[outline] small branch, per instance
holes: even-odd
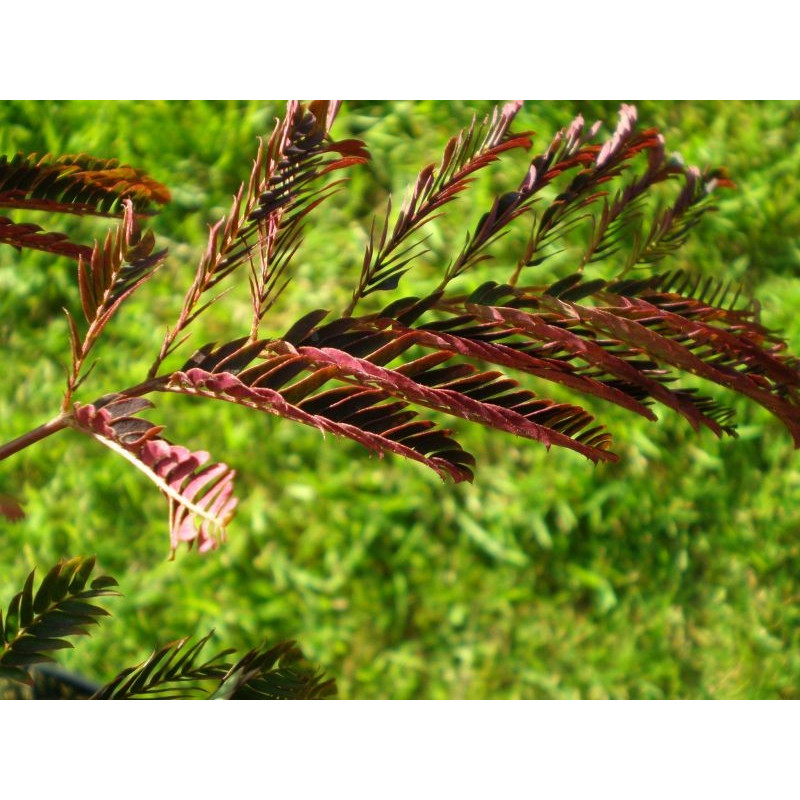
[[[71,425],[72,413],[65,411],[61,415],[9,442],[0,446],[0,461],[1,461],[37,442]],[[155,391],[161,391],[170,376],[166,375],[142,382],[118,393],[120,397],[139,397]]]
[[[61,415],[52,420],[3,445],[0,445],[0,461],[1,461],[37,442],[67,427],[68,423],[68,417]]]

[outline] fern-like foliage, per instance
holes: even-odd
[[[91,369],[83,373],[87,357],[122,302],[148,280],[163,263],[167,254],[166,250],[154,252],[155,238],[150,230],[142,234],[131,201],[125,200],[122,224],[108,233],[103,244],[96,243],[87,256],[81,255],[78,264],[78,284],[82,308],[88,327],[82,336],[73,315],[65,309],[68,321],[72,357],[62,409],[68,409],[74,393],[85,379]]]
[[[309,665],[295,642],[289,641],[272,646],[267,642],[250,651],[228,668],[210,699],[251,700],[324,699],[336,695],[336,682]]]
[[[57,563],[46,575],[35,594],[33,590],[35,571],[30,573],[22,590],[13,597],[4,619],[0,611],[0,677],[28,683],[33,682],[27,668],[39,663],[55,661],[50,654],[55,650],[74,647],[67,637],[88,635],[90,626],[98,623],[98,618],[109,614],[105,609],[90,601],[100,598],[119,595],[113,588],[118,582],[110,576],[99,576],[87,584],[95,565],[95,558],[77,558]]]
[[[0,208],[106,217],[123,216],[126,208],[136,215],[152,214],[157,208],[170,200],[169,190],[142,171],[111,159],[100,159],[84,154],[55,157],[47,155],[41,157],[36,154],[24,155],[20,153],[10,158],[0,155]],[[39,225],[14,221],[0,215],[0,241],[19,249],[28,248],[88,261],[93,255],[92,247],[70,241],[66,234],[44,231]]]
[[[376,291],[395,289],[412,260],[421,254],[418,243],[407,246],[409,237],[441,213],[441,209],[469,187],[472,180],[470,176],[497,160],[502,153],[517,148],[529,148],[532,144],[528,133],[509,135],[509,128],[522,104],[517,101],[495,110],[491,119],[484,120],[482,125],[476,126],[476,120],[447,143],[439,166],[427,165],[419,174],[407,200],[397,217],[390,236],[389,228],[390,203],[380,236],[375,241],[374,226],[365,254],[361,277],[348,312],[352,311],[359,299]]]
[[[89,329],[82,337],[71,315],[72,367],[61,417],[0,449],[0,459],[68,425],[97,438],[144,471],[169,499],[172,551],[181,540],[208,550],[220,542],[233,512],[232,471],[224,463],[202,468],[207,453],[192,453],[161,438],[161,429],[137,417],[158,392],[192,395],[268,413],[350,439],[379,454],[393,453],[426,465],[445,478],[472,480],[474,460],[440,419],[457,418],[579,453],[594,462],[616,461],[611,433],[581,404],[583,396],[610,403],[654,421],[659,403],[718,436],[736,436],[734,413],[724,402],[681,383],[686,376],[749,398],[777,416],[800,447],[800,369],[781,337],[760,324],[755,303],[745,302],[725,281],[661,267],[713,207],[714,192],[733,186],[723,170],[694,168],[669,155],[657,129],[639,129],[636,108],[623,104],[616,127],[604,140],[580,115],[532,155],[525,169],[496,197],[447,264],[441,264],[439,285],[422,297],[395,297],[377,311],[380,293],[394,292],[425,251],[425,225],[441,214],[455,209],[478,172],[495,166],[511,151],[531,150],[534,135],[512,129],[521,104],[508,103],[481,122],[475,120],[447,143],[439,162],[422,168],[398,214],[373,223],[350,302],[341,311],[307,310],[287,331],[265,334],[269,311],[289,281],[307,220],[343,183],[329,176],[358,166],[369,157],[363,142],[331,137],[338,103],[291,104],[258,151],[249,180],[235,196],[230,212],[214,226],[177,320],[168,330],[145,381],[89,404],[75,404],[71,396],[83,380],[86,355],[107,321],[166,257],[136,223],[136,199],[126,201],[122,227],[88,257],[79,254],[79,290]],[[190,324],[219,300],[218,285],[246,273],[252,297],[252,324],[234,340],[204,344],[177,369],[164,366],[190,335]],[[496,263],[491,246],[525,217],[531,233],[512,263]],[[556,281],[536,281],[537,267],[557,253],[572,265]],[[557,402],[546,395],[551,382],[574,391],[575,402]]]
[[[173,553],[180,542],[197,543],[201,552],[214,548],[225,535],[226,526],[238,501],[233,495],[233,480],[235,472],[222,463],[206,464],[210,455],[204,451],[191,452],[186,448],[170,444],[159,435],[163,429],[135,415],[154,404],[145,398],[111,396],[100,408],[90,404],[76,407],[70,423],[77,429],[90,435],[129,461],[148,476],[161,490],[168,500],[171,545]]]
[[[201,652],[211,637],[211,632],[190,646],[189,636],[167,644],[155,650],[148,659],[134,667],[125,669],[109,682],[95,692],[91,699],[110,700],[151,698],[166,699],[187,699],[207,693],[200,684],[205,680],[222,678],[230,667],[221,660],[234,651],[226,650],[205,661],[200,660]]]
[[[112,159],[103,159],[84,154],[58,156],[30,154],[18,154],[10,158],[0,155],[0,207],[49,211],[82,215],[107,216],[121,216],[123,199],[129,200],[138,214],[152,213],[155,207],[171,200],[169,190],[140,170]]]
[[[252,338],[256,338],[261,319],[286,285],[284,277],[291,259],[301,244],[304,222],[308,214],[331,196],[338,182],[326,184],[320,182],[330,173],[364,162],[368,156],[359,140],[334,141],[328,133],[339,109],[339,103],[314,102],[306,109],[294,101],[288,105],[285,118],[278,122],[267,144],[260,147],[246,189],[243,184],[234,198],[229,214],[211,227],[207,248],[199,264],[193,281],[186,293],[182,310],[176,324],[168,331],[157,358],[150,371],[151,378],[156,375],[163,361],[183,340],[178,338],[196,317],[208,308],[216,298],[206,299],[207,294],[245,263],[250,265],[249,282],[253,304]]]
[[[76,260],[90,257],[92,252],[90,247],[71,242],[65,234],[44,231],[39,225],[28,223],[17,223],[6,217],[0,217],[0,243],[8,244],[20,250],[24,248],[39,250],[56,255],[63,255]]]
[[[250,651],[233,664],[225,659],[235,651],[227,649],[206,660],[201,659],[202,651],[212,636],[213,631],[192,644],[187,637],[158,648],[148,659],[136,666],[124,670],[107,684],[96,691],[91,699],[106,700],[145,699],[189,699],[193,698],[270,700],[283,699],[321,699],[336,694],[335,682],[310,666],[294,642],[285,642],[272,646],[266,643]]]
[[[213,631],[192,644],[188,636],[158,648],[142,663],[123,670],[109,682],[99,687],[81,676],[74,676],[57,667],[51,654],[58,650],[73,647],[68,637],[88,635],[90,628],[110,613],[92,601],[101,597],[119,596],[116,580],[108,575],[90,579],[96,563],[94,557],[76,557],[58,563],[49,571],[34,593],[35,570],[29,574],[22,589],[12,598],[5,616],[0,611],[0,685],[0,697],[63,699],[87,698],[101,700],[138,699],[186,699],[200,697],[212,699],[321,699],[336,694],[335,682],[307,662],[295,642],[263,643],[234,662],[229,658],[236,651],[227,648],[208,659],[201,653],[212,637]],[[20,690],[19,683],[29,688]]]

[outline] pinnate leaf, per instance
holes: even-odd
[[[87,591],[85,584],[95,565],[93,558],[75,558],[57,563],[46,575],[34,595],[34,571],[29,574],[21,591],[15,595],[9,605],[4,625],[0,614],[0,670],[5,677],[30,682],[29,673],[21,668],[52,661],[49,651],[73,647],[65,637],[88,634],[88,626],[96,623],[96,617],[108,615],[108,611],[88,601],[98,598],[118,595],[110,587],[110,577]]]

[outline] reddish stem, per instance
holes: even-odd
[[[9,442],[0,446],[0,461],[57,432],[71,425],[72,413],[65,413]],[[166,375],[145,381],[137,385],[124,390],[117,395],[121,397],[137,397],[156,391],[160,391],[171,376]]]
[[[0,445],[0,461],[53,434],[63,429],[68,426],[68,417],[64,416],[59,416],[44,424],[3,445]]]

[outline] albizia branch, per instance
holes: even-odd
[[[291,101],[268,141],[260,144],[248,182],[235,194],[229,214],[210,228],[207,246],[144,382],[86,404],[76,403],[73,396],[89,374],[87,359],[114,313],[165,261],[151,234],[139,231],[137,215],[166,195],[144,175],[106,164],[37,162],[35,158],[0,161],[0,205],[89,203],[71,208],[74,213],[123,211],[122,224],[88,252],[56,235],[0,218],[0,242],[67,255],[78,260],[77,281],[86,328],[67,310],[72,357],[61,415],[0,447],[0,461],[69,426],[96,440],[145,474],[167,499],[171,552],[184,542],[205,552],[223,541],[236,507],[233,468],[164,438],[164,428],[140,417],[158,392],[186,395],[275,416],[353,441],[379,456],[390,454],[420,463],[448,481],[472,481],[475,459],[460,443],[450,421],[466,421],[544,445],[568,449],[598,464],[619,459],[600,414],[607,403],[654,422],[660,406],[677,412],[695,429],[736,437],[735,413],[723,393],[744,396],[774,414],[800,448],[800,368],[781,336],[760,324],[755,304],[744,302],[726,281],[681,270],[654,271],[653,267],[679,249],[713,205],[714,190],[733,186],[721,169],[698,169],[666,155],[664,138],[655,128],[638,129],[636,108],[624,104],[612,133],[596,142],[600,124],[587,125],[580,114],[551,140],[506,191],[500,191],[444,269],[440,285],[418,297],[398,296],[377,312],[356,314],[359,303],[369,295],[395,290],[424,247],[424,227],[469,190],[475,174],[514,149],[529,149],[532,135],[511,130],[521,104],[511,102],[449,140],[440,161],[422,168],[397,215],[373,224],[353,294],[342,310],[310,309],[283,332],[265,334],[271,308],[292,277],[308,221],[344,184],[330,176],[368,160],[362,141],[331,138],[339,103],[319,101],[306,105]],[[227,340],[204,343],[177,369],[163,366],[190,333],[190,325],[221,298],[219,285],[246,272],[253,314],[243,330]],[[511,277],[466,285],[478,264],[490,265],[493,246],[523,214],[532,220],[528,240],[510,263]],[[557,251],[571,267],[545,281],[524,280]],[[575,403],[548,398],[554,384],[576,396]],[[7,503],[0,512],[18,516],[18,505]],[[600,406],[600,413],[582,406],[583,397]],[[587,274],[602,259],[602,275]],[[576,247],[576,231],[588,234]]]

